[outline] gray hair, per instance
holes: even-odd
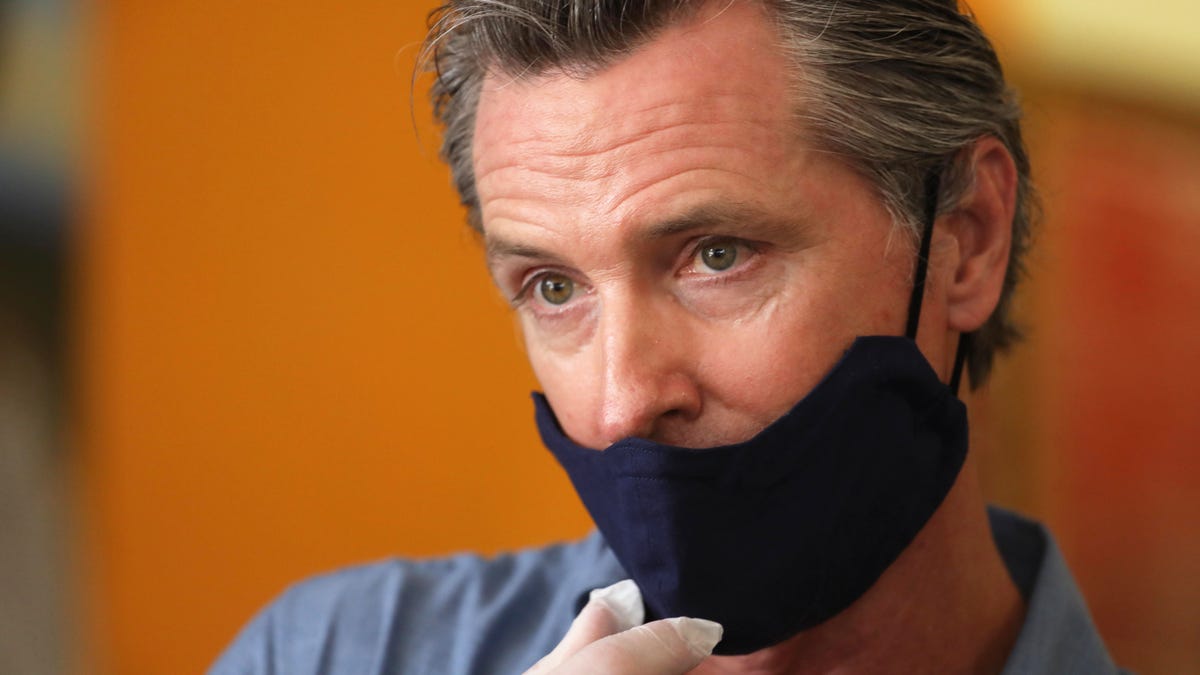
[[[1011,252],[998,306],[972,339],[967,360],[972,388],[986,381],[995,356],[1021,338],[1010,313],[1014,289],[1023,275],[1023,260],[1038,209],[1028,156],[1021,136],[1019,103],[1007,85],[994,49],[971,15],[960,11],[956,0],[757,0],[776,24],[784,51],[792,61],[797,115],[821,149],[836,154],[870,181],[896,223],[917,237],[925,209],[924,182],[933,171],[942,173],[939,213],[952,209],[974,180],[966,151],[977,139],[993,135],[1005,145],[1016,163],[1018,182]],[[437,74],[431,93],[435,115],[444,129],[441,156],[447,162],[471,227],[483,230],[473,173],[472,140],[481,84],[489,72],[534,76],[554,69],[585,76],[617,61],[670,25],[688,19],[714,0],[449,0],[430,15],[430,31],[422,55],[423,64]]]

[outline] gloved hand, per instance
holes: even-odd
[[[721,639],[723,628],[715,622],[692,618],[671,618],[644,624],[644,611],[640,590],[632,580],[625,580],[606,588],[592,591],[588,603],[576,618],[565,636],[555,649],[532,667],[525,675],[580,675],[593,674],[682,675],[699,665]]]

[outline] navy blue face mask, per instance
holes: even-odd
[[[746,654],[777,644],[840,613],[863,595],[916,537],[952,487],[967,454],[967,411],[955,394],[965,352],[961,340],[951,387],[941,382],[914,343],[938,190],[936,175],[927,187],[928,220],[922,238],[906,336],[858,337],[822,381],[786,414],[747,442],[707,449],[679,448],[637,438],[622,439],[602,451],[579,446],[565,435],[543,395],[534,394],[538,427],[544,443],[560,462],[619,562],[641,589],[649,619],[688,615],[720,622],[726,630],[717,654]]]

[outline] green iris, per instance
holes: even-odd
[[[732,267],[735,263],[737,259],[737,249],[734,245],[727,243],[721,243],[721,244],[706,246],[701,249],[700,256],[705,266],[715,271],[724,271]]]

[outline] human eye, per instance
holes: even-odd
[[[571,276],[564,272],[553,270],[540,270],[528,274],[513,302],[514,307],[527,309],[539,316],[549,316],[561,314],[570,310],[577,304],[580,297],[586,293],[586,288],[580,284]]]
[[[534,280],[536,285],[534,290],[541,300],[551,305],[560,306],[565,304],[571,300],[575,293],[575,285],[573,280],[565,275],[554,273],[546,273]]]
[[[750,241],[736,237],[715,235],[698,238],[680,251],[680,261],[676,274],[675,292],[682,304],[700,315],[710,318],[726,318],[743,315],[762,304],[765,294],[769,293],[780,261],[770,242]]]
[[[732,238],[709,238],[697,243],[686,271],[693,274],[708,275],[718,275],[728,273],[736,267],[743,265],[753,256],[754,252],[752,248],[743,241]]]

